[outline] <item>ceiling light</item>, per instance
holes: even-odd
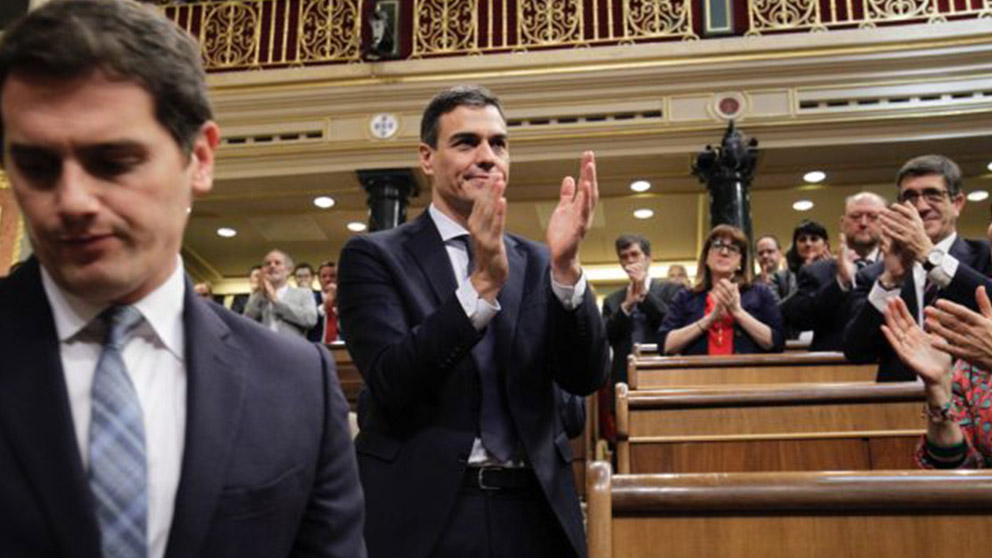
[[[992,171],[992,162],[991,162],[987,165],[987,169],[990,171]]]
[[[367,226],[365,223],[354,221],[356,222],[351,222],[347,224],[348,230],[355,232],[361,232],[367,230]]]
[[[630,189],[635,192],[645,192],[651,188],[650,182],[643,180],[637,180],[630,183]]]
[[[221,227],[216,230],[217,235],[226,238],[231,238],[237,235],[237,231],[235,229],[227,227]]]
[[[808,211],[814,207],[814,203],[809,200],[800,200],[795,202],[792,206],[794,210],[799,211]]]
[[[815,171],[811,171],[804,174],[803,178],[805,182],[814,184],[824,181],[827,175],[822,171],[816,170]]]
[[[974,202],[978,202],[986,200],[989,196],[989,192],[985,190],[977,190],[970,192],[967,196],[967,200]]]
[[[642,209],[637,209],[633,211],[633,216],[638,219],[647,219],[652,218],[654,214],[653,210],[645,208],[640,208]]]
[[[322,209],[327,209],[333,207],[336,203],[334,199],[328,196],[319,196],[313,199],[314,205]]]

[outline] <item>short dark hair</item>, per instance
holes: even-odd
[[[0,47],[0,90],[11,75],[35,76],[69,80],[83,77],[94,71],[103,72],[108,78],[136,82],[146,89],[154,101],[156,119],[170,134],[185,153],[189,153],[202,125],[212,117],[198,46],[194,39],[153,7],[139,4],[131,0],[54,0],[19,20],[4,33]],[[0,120],[0,143],[2,143],[2,120]]]
[[[942,155],[931,154],[916,157],[908,161],[901,167],[896,176],[896,185],[900,190],[903,179],[929,175],[940,175],[944,179],[948,193],[953,197],[960,194],[963,186],[960,168],[954,161]]]
[[[616,252],[618,256],[624,250],[635,243],[639,245],[642,252],[647,256],[651,256],[651,248],[650,241],[641,235],[633,234],[624,234],[616,239],[615,244]]]
[[[301,269],[306,269],[310,271],[311,275],[314,274],[314,269],[309,263],[305,262],[300,262],[302,263],[297,264],[293,270],[293,274],[294,274]]]
[[[330,260],[322,262],[321,262],[318,267],[318,274],[321,269],[322,269],[326,267],[336,268],[336,263],[333,261],[328,261]]]
[[[815,221],[803,219],[799,222],[793,231],[792,242],[795,245],[800,235],[816,236],[824,239],[824,241],[829,241],[829,236],[825,227],[821,224]]]
[[[421,142],[433,148],[437,148],[437,143],[439,131],[439,121],[442,116],[461,106],[466,106],[482,108],[493,105],[505,119],[499,99],[490,91],[482,86],[470,85],[459,85],[441,92],[434,96],[428,104],[422,115],[420,137]]]

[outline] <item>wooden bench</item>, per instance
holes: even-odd
[[[628,384],[631,390],[676,386],[695,386],[741,384],[772,384],[826,382],[874,382],[877,372],[877,364],[850,364],[840,352],[809,352],[804,353],[774,354],[673,356],[669,357],[631,355],[628,359]]]
[[[356,411],[358,396],[361,391],[364,387],[364,381],[355,364],[343,341],[335,341],[326,345],[330,351],[335,361],[339,379],[344,394],[348,401],[352,411]]]
[[[660,356],[657,344],[653,343],[645,343],[641,344],[635,343],[632,349],[632,353],[636,356]],[[785,353],[808,351],[811,343],[807,340],[791,339],[785,341]]]
[[[922,385],[914,382],[903,383],[801,384],[735,386],[629,391],[624,384],[617,384],[618,472],[627,473],[901,469],[915,467],[911,456],[926,426],[921,411],[925,397]]]
[[[731,558],[946,558],[954,556],[987,556],[992,544],[992,473],[983,471],[901,471],[619,475],[611,477],[609,464],[597,461],[589,467],[587,536],[590,558],[622,558],[626,557]]]

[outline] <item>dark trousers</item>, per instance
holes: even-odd
[[[574,558],[575,554],[552,510],[546,501],[538,486],[526,489],[489,491],[473,487],[463,487],[440,540],[431,554],[431,558],[556,558],[563,557]]]

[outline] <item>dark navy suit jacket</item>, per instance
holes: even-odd
[[[742,289],[740,293],[741,307],[757,319],[771,328],[773,339],[773,347],[767,351],[761,348],[738,324],[734,324],[734,354],[744,354],[774,352],[782,352],[784,348],[784,338],[782,330],[782,319],[777,299],[768,286],[754,282],[749,288]],[[697,292],[689,290],[683,290],[676,295],[671,304],[668,312],[658,333],[658,350],[663,351],[665,341],[669,332],[681,328],[702,318],[705,313],[707,291]],[[701,335],[684,347],[680,354],[687,355],[708,354],[708,336]]]
[[[366,383],[359,412],[361,430],[356,442],[360,473],[367,503],[366,538],[372,558],[426,557],[440,537],[454,505],[478,427],[481,383],[470,350],[483,337],[472,325],[456,296],[457,283],[443,242],[427,211],[417,219],[395,229],[352,238],[344,247],[339,262],[339,316],[349,336],[348,347]],[[573,546],[575,555],[585,556],[585,539],[581,514],[570,467],[572,455],[555,392],[555,383],[571,394],[584,395],[594,392],[606,381],[608,351],[603,325],[590,288],[579,308],[567,312],[551,290],[549,256],[546,247],[510,234],[504,237],[509,264],[509,278],[497,298],[502,309],[487,327],[496,328],[495,352],[513,423],[551,508]]]
[[[844,329],[850,317],[850,291],[842,290],[836,278],[837,268],[836,259],[825,259],[803,266],[798,275],[798,290],[790,297],[782,302],[781,309],[786,321],[797,331],[813,330],[814,334],[810,347],[811,351],[842,351]]]
[[[877,381],[912,381],[917,375],[897,358],[881,331],[884,317],[868,300],[868,296],[877,279],[884,272],[884,263],[880,261],[860,271],[856,279],[857,286],[851,296],[851,317],[845,329],[843,345],[844,353],[850,361],[858,363],[879,362],[879,367]],[[952,282],[938,293],[938,298],[945,298],[976,310],[975,291],[981,285],[992,286],[987,276],[992,270],[989,242],[982,240],[968,240],[957,236],[949,251],[960,263]],[[917,316],[918,305],[914,278],[912,272],[906,274],[900,294],[909,309],[910,315]]]
[[[363,503],[347,422],[347,406],[336,377],[333,361],[325,349],[299,339],[278,335],[217,305],[195,297],[187,280],[184,313],[187,379],[187,423],[181,473],[165,558],[184,558],[316,556],[350,558],[364,555],[362,536]],[[0,286],[0,556],[42,558],[100,558],[99,531],[75,435],[52,312],[42,287],[38,262],[32,259]]]

